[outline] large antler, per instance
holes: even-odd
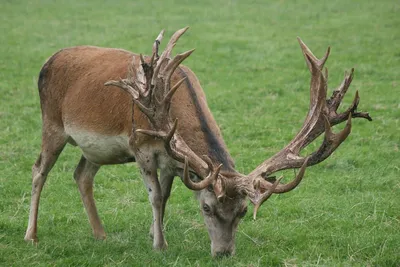
[[[169,112],[172,97],[186,78],[181,79],[171,89],[171,77],[176,69],[186,58],[190,56],[194,49],[185,52],[177,55],[171,59],[171,53],[173,48],[179,39],[186,31],[188,26],[175,32],[169,41],[163,53],[158,57],[158,49],[164,34],[164,29],[158,36],[153,45],[153,53],[149,63],[145,61],[144,57],[140,54],[141,65],[137,69],[134,60],[128,70],[128,77],[119,81],[109,81],[104,85],[112,85],[120,87],[131,94],[134,102],[147,117],[149,120],[153,129],[136,129],[135,134],[139,133],[148,135],[163,140],[165,145],[165,149],[172,158],[184,164],[183,175],[183,181],[187,187],[193,190],[201,190],[213,183],[216,184],[218,176],[221,166],[214,167],[207,155],[201,158],[190,149],[176,130],[177,128],[178,120],[173,121]],[[189,176],[189,167],[203,180],[196,183],[191,180]]]
[[[327,85],[328,73],[327,68],[323,72],[324,65],[328,58],[330,51],[329,47],[323,58],[317,59],[314,55],[299,37],[298,39],[308,67],[311,73],[310,98],[310,104],[308,114],[301,129],[289,144],[283,149],[270,158],[265,161],[249,174],[247,178],[254,183],[254,192],[250,195],[250,199],[255,205],[253,217],[255,218],[259,206],[274,193],[285,193],[295,188],[302,181],[306,167],[319,163],[329,157],[333,152],[347,137],[350,133],[351,129],[351,118],[364,118],[370,121],[372,120],[368,113],[360,112],[356,112],[357,107],[360,99],[357,91],[351,105],[345,112],[338,114],[337,110],[342,100],[348,89],[353,78],[354,69],[351,70],[350,74],[346,73],[342,84],[335,90],[330,98],[326,100],[327,94]],[[287,184],[280,184],[278,179],[272,183],[270,175],[277,171],[292,168],[300,168],[298,175],[292,181]],[[325,132],[324,140],[318,150],[305,157],[300,156],[300,151],[316,139],[316,138],[324,132]],[[345,128],[338,133],[333,133],[331,127],[344,121],[347,120]]]

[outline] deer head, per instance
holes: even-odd
[[[181,170],[180,174],[183,182],[189,189],[196,191],[211,241],[212,255],[228,255],[233,254],[236,228],[241,218],[247,213],[247,197],[254,205],[254,220],[259,207],[273,194],[279,194],[288,192],[295,188],[302,180],[307,166],[318,164],[330,156],[351,132],[351,118],[363,118],[371,120],[370,114],[356,111],[360,99],[357,91],[350,107],[344,113],[337,113],[338,108],[351,83],[353,76],[353,70],[348,74],[346,73],[343,82],[333,93],[331,97],[327,100],[327,83],[328,71],[323,67],[328,58],[330,48],[322,59],[316,58],[306,45],[298,38],[302,51],[311,74],[310,97],[309,111],[301,129],[289,144],[273,156],[262,163],[249,174],[245,175],[235,171],[221,171],[222,164],[215,163],[207,155],[197,155],[185,142],[185,137],[180,135],[177,126],[179,122],[170,115],[170,103],[175,92],[179,89],[185,78],[171,86],[171,78],[177,67],[195,50],[190,50],[171,58],[172,50],[178,40],[188,28],[184,28],[174,33],[161,56],[158,55],[158,48],[163,36],[163,30],[154,43],[152,56],[147,60],[141,55],[141,66],[135,69],[134,64],[130,67],[127,78],[116,81],[109,81],[105,85],[115,85],[130,93],[134,102],[147,117],[153,129],[135,129],[135,135],[141,134],[151,136],[164,142],[165,149],[176,162]],[[300,168],[298,173],[293,180],[285,184],[281,183],[282,177],[276,178],[271,175],[281,170]],[[323,142],[316,151],[306,156],[301,156],[299,152],[322,134],[324,134]],[[343,130],[338,133],[332,133],[332,126],[347,121]]]

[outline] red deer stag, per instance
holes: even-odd
[[[235,249],[235,234],[238,223],[247,211],[247,196],[254,205],[254,217],[260,205],[274,193],[285,193],[295,188],[302,180],[306,167],[324,161],[346,139],[351,129],[351,118],[359,117],[371,120],[368,113],[355,112],[360,99],[357,92],[351,106],[343,113],[336,112],[353,78],[353,72],[346,74],[343,82],[327,100],[327,71],[322,69],[329,55],[329,48],[322,60],[317,58],[299,38],[300,45],[311,74],[311,96],[309,112],[300,131],[286,147],[264,162],[246,176],[236,171],[219,129],[207,105],[205,94],[195,74],[188,68],[179,64],[192,54],[193,50],[171,57],[171,51],[187,27],[178,31],[172,36],[163,53],[159,57],[158,50],[164,31],[160,33],[153,45],[152,57],[145,57],[124,50],[83,46],[63,49],[52,56],[42,67],[38,82],[43,122],[41,152],[32,169],[32,193],[29,219],[25,240],[37,241],[37,220],[40,195],[47,176],[67,142],[81,148],[83,154],[74,174],[95,238],[105,239],[105,233],[97,212],[93,196],[93,180],[101,165],[137,162],[146,185],[152,207],[153,219],[150,231],[155,249],[165,249],[167,245],[162,229],[164,213],[174,176],[180,176],[184,184],[196,193],[210,238],[212,256],[231,255]],[[301,168],[296,177],[287,184],[280,183],[281,178],[275,179],[270,175],[278,171],[293,168]],[[299,156],[300,151],[323,133],[325,133],[323,142],[319,149],[306,157]],[[336,134],[331,131],[331,126],[347,120],[345,128]],[[156,175],[159,168],[160,178]]]

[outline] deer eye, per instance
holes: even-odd
[[[205,204],[204,203],[203,208],[204,212],[209,213],[210,213],[211,209],[209,205]]]
[[[246,215],[247,211],[247,207],[245,207],[239,214],[238,216],[241,218],[242,218]]]

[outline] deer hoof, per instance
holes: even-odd
[[[38,239],[36,235],[27,233],[24,238],[25,241],[29,243],[36,244],[38,243]]]
[[[94,238],[97,240],[104,240],[106,239],[106,235],[105,232],[102,232],[98,233],[94,233]]]
[[[153,244],[153,247],[155,250],[162,251],[166,250],[168,247],[168,245],[166,241],[164,239],[164,242],[157,243]]]

